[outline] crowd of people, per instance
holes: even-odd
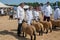
[[[8,15],[9,17],[9,19],[13,19],[14,17],[17,18],[15,17],[16,13],[16,9],[15,11],[14,7],[9,7],[11,8],[0,8],[0,16],[4,16]]]
[[[7,12],[5,8],[0,8],[0,16],[3,16],[7,14]]]
[[[23,3],[20,4],[17,8],[17,14],[18,24],[17,35],[20,36],[22,35],[20,35],[21,33],[22,27],[22,23],[25,22],[29,25],[32,25],[32,22],[33,20],[38,21],[40,20],[39,15],[40,17],[40,12],[39,14],[40,10],[43,15],[43,19],[44,17],[43,21],[45,21],[49,22],[50,20],[51,15],[54,14],[54,19],[55,20],[59,20],[60,18],[60,9],[57,5],[54,11],[54,13],[53,12],[52,7],[51,7],[49,2],[48,1],[45,5],[41,4],[39,5],[41,6],[36,6],[34,7],[30,5],[28,9],[27,10],[23,10],[25,9],[23,8],[25,4]],[[12,12],[12,11],[11,10],[11,12]],[[25,19],[26,19],[26,20],[25,21]]]

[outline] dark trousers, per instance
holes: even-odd
[[[18,35],[21,34],[22,29],[22,25],[24,21],[25,22],[23,19],[22,23],[18,23],[18,27],[17,32]]]
[[[17,32],[18,35],[21,34],[22,27],[22,23],[18,23],[18,27]]]
[[[50,17],[48,17],[44,16],[44,21],[48,20],[47,21],[49,22],[50,21]]]

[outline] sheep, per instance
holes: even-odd
[[[46,33],[47,35],[49,28],[51,33],[52,31],[52,24],[49,20],[49,22],[45,21],[40,21],[40,23],[42,23],[44,27],[44,31],[46,28]]]
[[[35,22],[37,21],[33,20],[32,25],[34,25],[34,28],[35,26],[37,33],[38,31],[40,36],[40,34],[43,35],[43,31],[44,29],[43,24],[39,23],[41,22]]]
[[[56,26],[60,27],[60,20],[50,20],[52,23],[53,28],[55,28],[55,26]]]
[[[51,21],[47,22],[49,23],[49,28],[51,33],[52,31],[52,26],[53,28],[52,23]]]
[[[22,25],[23,37],[24,35],[24,33],[30,35],[31,39],[32,40],[32,39],[34,35],[34,40],[36,40],[36,30],[34,26],[32,25],[29,26],[29,24],[28,26],[26,22],[25,21]]]

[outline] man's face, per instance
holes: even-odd
[[[39,10],[39,7],[36,7],[36,10]]]
[[[25,4],[24,3],[20,6],[23,8]]]
[[[32,10],[33,8],[34,7],[30,6],[29,9]]]
[[[47,7],[48,6],[51,4],[47,3]]]

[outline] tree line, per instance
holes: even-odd
[[[26,5],[30,5],[34,7],[35,6],[39,6],[41,3],[36,2],[32,3],[27,3],[25,2]],[[56,1],[55,3],[50,3],[51,6],[55,6],[56,5]],[[18,6],[20,4],[16,5],[15,4],[13,5],[8,5],[10,6]],[[60,2],[58,2],[58,6],[60,6]],[[5,4],[7,5],[9,4]]]

